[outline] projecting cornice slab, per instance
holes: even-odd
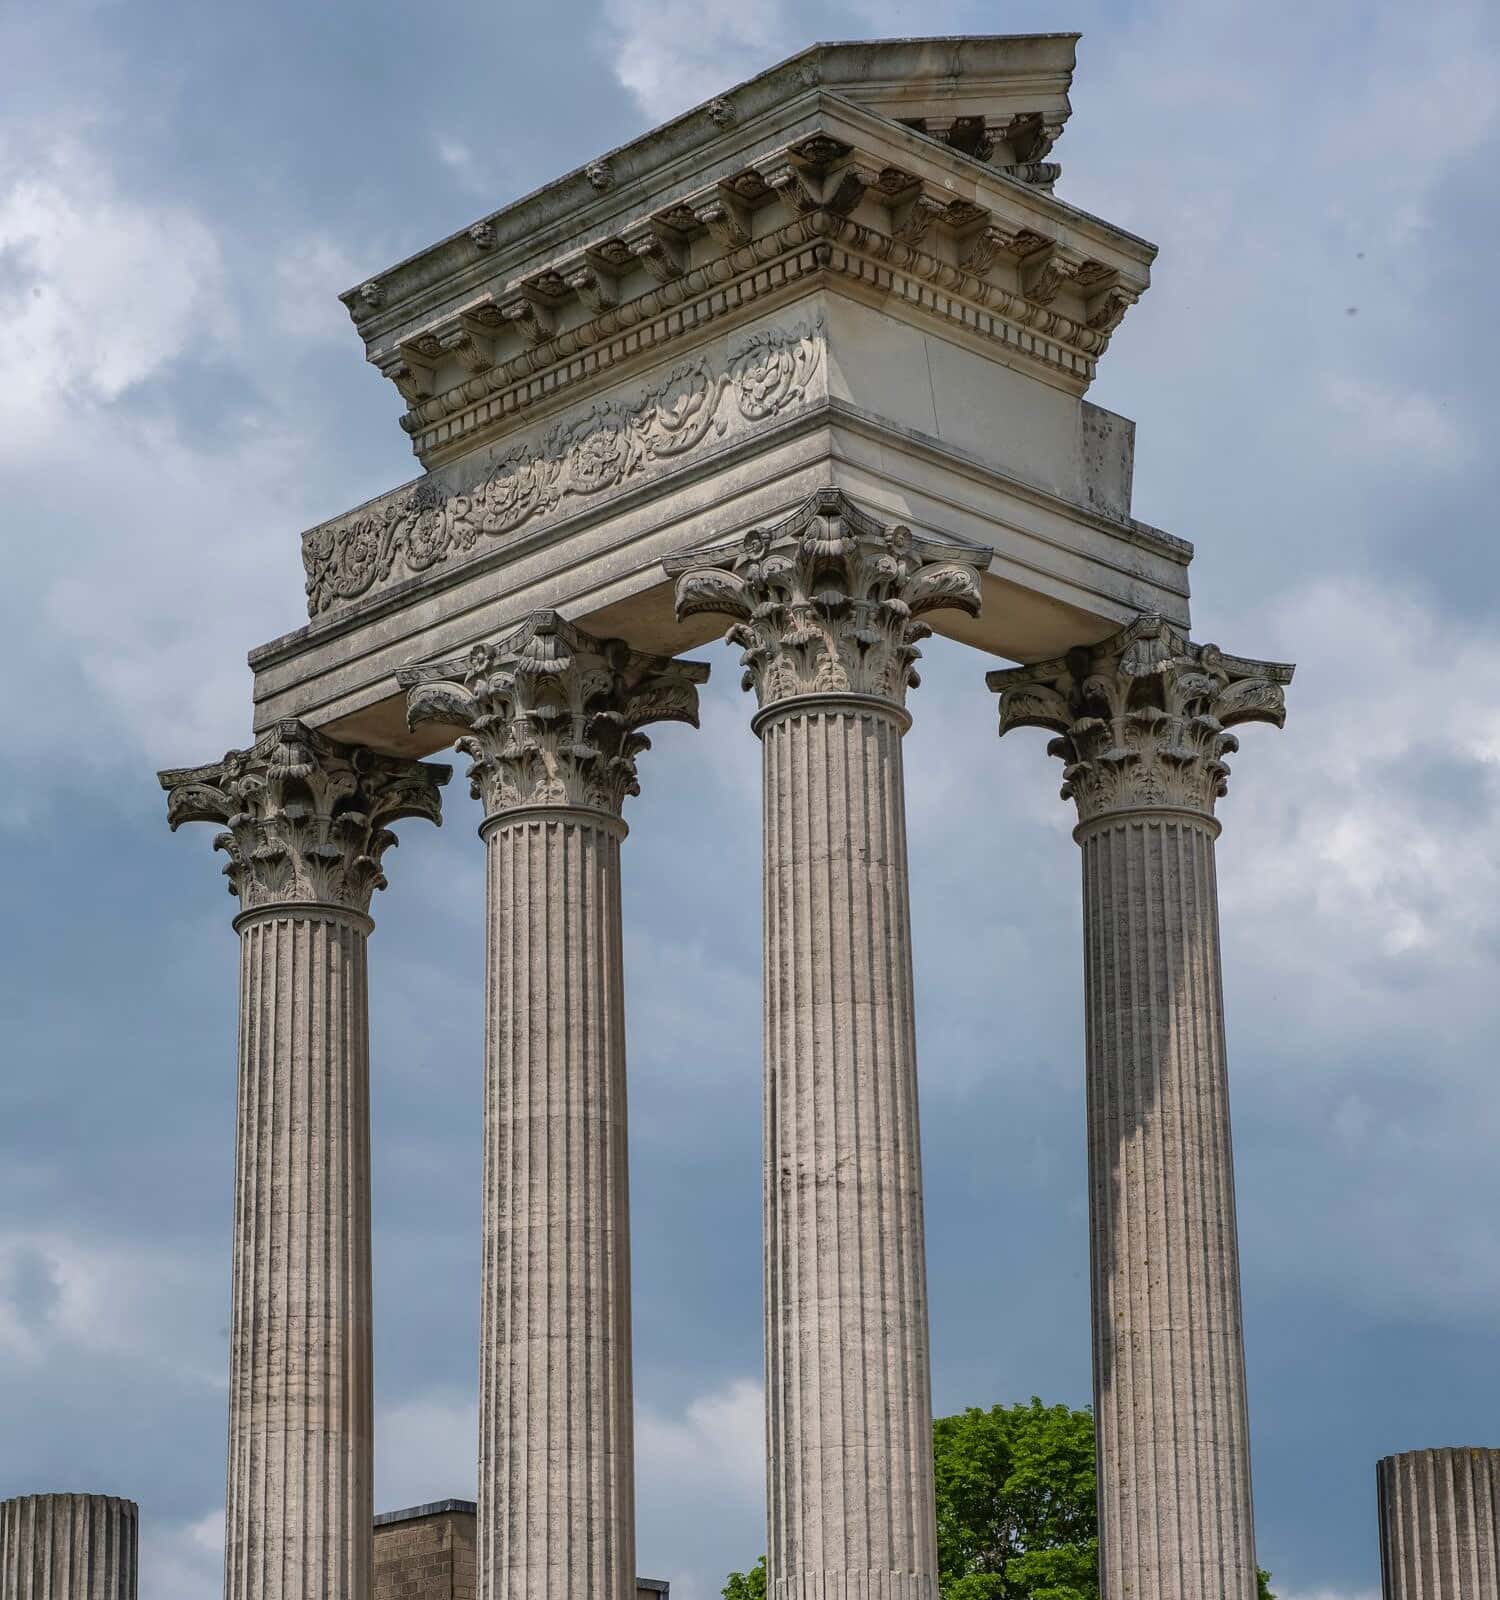
[[[1067,117],[1074,35],[818,46],[432,247],[344,295],[373,363],[394,382],[407,406],[402,423],[426,466],[448,461],[514,428],[522,414],[579,397],[649,354],[652,359],[791,287],[841,281],[895,297],[917,315],[947,321],[989,342],[993,356],[1078,395],[1085,391],[1114,328],[1147,285],[1154,247],[1051,196],[1056,166],[1043,160]]]

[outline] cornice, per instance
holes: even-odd
[[[687,167],[706,168],[771,130],[785,129],[828,99],[845,99],[896,128],[904,122],[1002,167],[1041,160],[1067,119],[1077,34],[977,36],[817,44],[474,222],[349,290],[341,298],[371,343],[412,317],[441,285],[459,289],[474,278],[523,272],[524,262],[568,236],[604,224],[622,205],[640,201]]]
[[[624,238],[605,239],[497,294],[488,293],[425,326],[381,364],[409,405],[401,423],[426,466],[437,466],[512,428],[527,411],[599,382],[616,368],[700,335],[702,330],[798,283],[851,282],[894,294],[910,307],[995,347],[997,356],[1075,394],[1086,391],[1113,332],[1149,281],[1145,262],[1105,258],[1104,245],[1040,230],[1041,217],[1022,221],[945,190],[935,181],[888,163],[877,168],[846,147],[841,166],[819,170],[792,149],[780,152],[744,181],[772,196],[786,218],[757,234],[723,184],[641,220]],[[601,288],[608,259],[631,271],[626,253],[654,262],[651,285],[629,299]],[[563,324],[561,308],[569,299],[589,301],[586,320]]]

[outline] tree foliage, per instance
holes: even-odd
[[[969,1410],[934,1422],[934,1451],[940,1591],[943,1600],[1099,1600],[1094,1421],[1090,1411],[1043,1405],[1036,1397],[1030,1403]],[[724,1600],[766,1600],[765,1556],[748,1573],[732,1572],[722,1592]],[[1274,1600],[1267,1572],[1258,1572],[1257,1600]]]
[[[940,1588],[945,1600],[1098,1600],[1093,1420],[1090,1413],[1032,1400],[1029,1404],[973,1409],[934,1422]]]
[[[765,1600],[767,1580],[766,1557],[762,1555],[754,1567],[747,1572],[731,1572],[721,1592],[724,1600]]]

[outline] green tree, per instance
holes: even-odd
[[[763,1554],[749,1572],[731,1572],[721,1592],[724,1600],[765,1600],[767,1579],[766,1570],[766,1558]]]
[[[934,1422],[939,1572],[942,1600],[1098,1600],[1093,1420],[1090,1413],[1032,1400],[1029,1404],[973,1409]]]
[[[1094,1426],[1091,1411],[1044,1405],[1034,1397],[1031,1403],[970,1410],[934,1422],[934,1451],[940,1591],[943,1600],[1099,1600]],[[724,1600],[764,1600],[766,1592],[765,1556],[747,1573],[731,1573],[722,1592]],[[1257,1600],[1274,1600],[1267,1572],[1258,1572]]]

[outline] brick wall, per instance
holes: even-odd
[[[475,1514],[472,1502],[447,1501],[377,1517],[374,1533],[374,1600],[476,1600],[475,1563]]]
[[[374,1531],[374,1600],[476,1600],[475,1507],[472,1502],[449,1500],[377,1516]],[[669,1600],[669,1586],[665,1581],[638,1578],[637,1600]]]

